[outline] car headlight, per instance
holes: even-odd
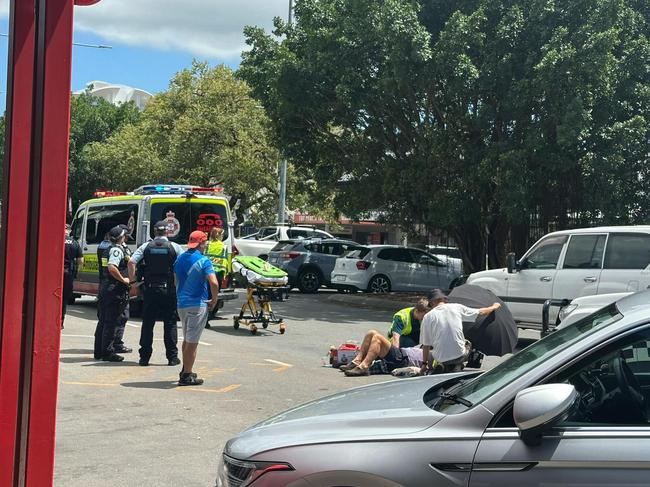
[[[558,315],[560,321],[564,321],[569,314],[570,314],[578,308],[578,304],[570,304],[560,309],[559,313],[559,317]]]
[[[246,487],[253,483],[256,479],[269,472],[286,471],[294,470],[292,466],[286,463],[274,462],[246,461],[237,460],[223,453],[219,466],[216,487]]]

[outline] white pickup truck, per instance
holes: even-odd
[[[242,238],[235,238],[234,244],[239,254],[243,256],[256,256],[266,260],[271,249],[281,240],[293,240],[309,238],[334,238],[330,233],[307,226],[276,225],[263,227],[256,233]]]

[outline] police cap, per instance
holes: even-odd
[[[166,232],[168,228],[168,225],[166,221],[162,220],[160,221],[158,221],[154,226],[154,230],[160,232]]]
[[[109,235],[110,239],[114,241],[116,241],[120,238],[126,235],[126,230],[121,226],[123,225],[117,225],[110,230]]]

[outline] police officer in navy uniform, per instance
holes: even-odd
[[[97,246],[97,258],[99,282],[99,287],[101,290],[101,286],[105,273],[103,262],[108,258],[104,255],[111,246],[111,241],[109,235],[109,231],[104,235],[104,240]],[[101,357],[102,336],[103,330],[101,310],[102,301],[100,295],[97,301],[97,316],[98,320],[94,336],[95,336],[94,349],[94,358],[101,361],[102,355]]]
[[[123,338],[124,336],[126,325],[130,317],[130,301],[127,301],[127,304],[122,314],[119,319],[115,337],[114,348],[115,353],[131,353],[132,349],[124,344]],[[127,244],[127,241],[132,231],[127,225],[121,224],[120,227],[126,231],[126,236],[121,246],[128,264],[131,257],[131,251]],[[125,268],[122,272],[123,277],[128,277],[128,272]]]
[[[183,252],[182,248],[177,244],[168,240],[167,235],[168,226],[166,221],[159,221],[154,226],[154,239],[138,248],[129,261],[128,265],[130,282],[135,283],[138,264],[142,265],[144,278],[143,287],[143,311],[139,353],[140,357],[139,364],[143,366],[148,366],[152,354],[153,336],[154,325],[157,320],[162,320],[164,327],[164,341],[168,365],[173,366],[181,363],[178,358],[176,312],[176,297],[173,267],[177,257]]]
[[[128,302],[129,290],[129,279],[123,275],[127,268],[127,262],[122,245],[126,237],[126,230],[119,225],[110,230],[109,235],[111,246],[102,254],[101,269],[102,275],[99,296],[101,303],[100,310],[101,314],[100,321],[102,327],[100,356],[103,361],[118,362],[123,361],[124,357],[116,353],[114,348],[116,333],[121,316]]]
[[[62,300],[62,307],[61,328],[63,328],[63,321],[65,317],[67,309],[67,305],[74,295],[73,290],[73,282],[78,270],[83,264],[83,253],[79,244],[70,234],[71,228],[69,224],[65,224],[64,256],[64,274]]]

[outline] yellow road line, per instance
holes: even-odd
[[[179,390],[194,391],[201,392],[222,393],[226,393],[234,390],[240,387],[242,384],[233,384],[219,389],[209,388],[205,388],[200,386],[196,387],[186,387],[180,386],[176,389]]]

